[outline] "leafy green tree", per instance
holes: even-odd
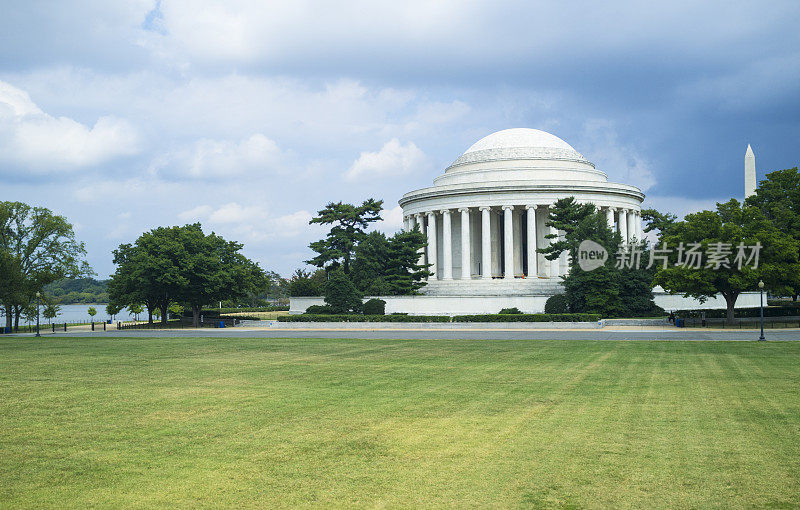
[[[356,246],[351,273],[351,278],[358,289],[366,295],[407,295],[416,294],[426,283],[425,278],[431,274],[427,269],[428,265],[419,265],[419,250],[425,245],[426,236],[416,229],[411,231],[401,231],[388,238],[381,232],[371,232]]]
[[[112,321],[113,321],[114,317],[121,311],[123,307],[121,305],[112,302],[112,303],[107,304],[105,309],[107,314],[109,315]]]
[[[347,275],[341,268],[330,272],[329,278],[325,285],[325,303],[330,306],[334,313],[339,313],[360,312],[362,307],[362,295]]]
[[[350,277],[358,290],[366,295],[390,295],[390,288],[385,279],[388,264],[391,257],[390,250],[390,243],[385,234],[376,230],[365,235],[355,248]]]
[[[677,220],[677,216],[671,213],[662,213],[652,208],[650,209],[643,209],[641,212],[642,221],[646,223],[646,225],[643,230],[646,232],[656,231],[659,233],[666,233],[670,227]]]
[[[121,244],[114,252],[114,262],[117,267],[108,284],[108,290],[111,301],[121,306],[144,304],[148,312],[148,322],[153,323],[153,313],[156,308],[167,308],[175,292],[184,282],[179,275],[176,263],[178,247],[166,229],[155,229],[140,236],[134,244]]]
[[[129,309],[130,314],[134,315],[134,320],[138,322],[138,315],[143,312],[143,307],[141,304],[137,303],[132,303],[127,306],[128,311]]]
[[[6,326],[18,328],[20,316],[33,299],[36,292],[41,292],[44,286],[64,278],[93,274],[84,258],[86,253],[84,245],[76,240],[72,225],[62,216],[56,215],[48,209],[40,207],[32,207],[24,203],[3,201],[0,205],[0,282],[0,297],[6,314]]]
[[[95,307],[89,307],[87,310],[87,312],[93,320],[95,316],[97,313],[97,311]]]
[[[327,280],[326,270],[319,269],[312,273],[298,268],[292,276],[288,283],[288,294],[293,297],[298,296],[322,296],[324,293],[324,286]]]
[[[310,243],[310,248],[319,254],[306,263],[322,268],[333,269],[341,265],[346,275],[350,273],[350,265],[355,247],[365,236],[365,231],[370,223],[380,220],[383,201],[368,199],[359,206],[340,202],[327,204],[324,209],[318,211],[318,215],[311,220],[310,224],[332,225],[330,230],[325,239]]]
[[[227,241],[213,233],[204,235],[200,223],[190,225],[157,228],[143,234],[139,237],[134,245],[122,245],[115,252],[115,262],[118,266],[108,285],[110,295],[113,301],[119,303],[145,303],[148,309],[149,321],[152,322],[153,312],[157,309],[162,323],[166,323],[169,304],[174,300],[188,303],[193,313],[193,323],[197,328],[201,309],[205,304],[247,296],[264,286],[264,274],[260,267],[239,253],[244,245],[231,241]]]
[[[403,230],[396,233],[389,239],[389,256],[386,266],[384,278],[388,286],[390,295],[408,295],[417,294],[419,290],[427,284],[426,278],[432,274],[428,269],[428,264],[423,265],[419,264],[419,250],[425,246],[427,237],[416,226],[414,230],[408,231]]]
[[[623,247],[619,233],[614,232],[608,227],[605,215],[597,210],[593,204],[579,204],[572,196],[557,201],[551,210],[546,225],[555,227],[564,233],[563,237],[555,240],[549,246],[538,250],[549,260],[554,261],[566,250],[570,256],[570,271],[562,277],[565,290],[564,300],[570,312],[598,313],[607,317],[628,315],[637,316],[658,311],[653,301],[652,286],[653,269],[647,269],[645,264],[628,264],[618,267],[616,255]],[[583,240],[591,240],[605,248],[609,256],[604,265],[590,271],[584,271],[578,263],[578,249]],[[645,244],[640,242],[628,247],[639,252],[646,262],[649,256]],[[552,240],[556,236],[548,235]]]
[[[681,221],[671,226],[661,240],[674,250],[666,268],[659,267],[654,281],[668,291],[703,300],[720,293],[726,301],[728,323],[733,324],[735,315],[734,310],[736,301],[741,292],[756,291],[759,280],[763,280],[767,289],[777,293],[784,293],[800,286],[800,264],[798,260],[799,243],[788,234],[784,233],[756,207],[744,206],[734,199],[724,203],[718,203],[716,211],[703,211],[688,215]],[[689,263],[685,253],[679,254],[677,248],[682,247],[687,248],[695,243],[700,253],[731,251],[729,264],[721,265],[703,260],[699,267]],[[753,254],[751,250],[742,250],[743,264],[736,263],[736,258],[740,255],[738,247],[754,246],[760,244],[758,266],[753,268],[755,260],[748,261]]]
[[[800,173],[797,167],[771,172],[766,175],[764,180],[760,182],[755,194],[746,199],[746,205],[758,207],[767,219],[771,221],[781,231],[791,236],[800,244]],[[800,287],[793,286],[788,290],[796,302]]]
[[[57,316],[60,311],[60,305],[50,302],[45,304],[42,314],[44,318],[48,319],[48,323],[51,323],[53,319]]]
[[[188,283],[181,288],[179,295],[192,309],[194,327],[199,326],[199,317],[202,307],[208,303],[245,296],[264,285],[264,272],[258,265],[239,253],[244,245],[234,241],[227,241],[213,233],[204,236],[199,223],[181,228],[181,239],[185,248],[180,274]]]

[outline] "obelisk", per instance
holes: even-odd
[[[755,194],[756,184],[755,157],[751,146],[748,144],[744,160],[744,176],[745,198]]]

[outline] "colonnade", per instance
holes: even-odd
[[[458,279],[472,279],[548,277],[553,278],[564,274],[568,267],[567,253],[553,261],[546,260],[536,250],[547,246],[552,241],[544,236],[549,234],[560,236],[564,233],[545,225],[549,212],[549,204],[533,204],[529,205],[506,205],[494,207],[487,206],[440,209],[404,216],[404,228],[410,230],[416,227],[427,234],[428,245],[420,251],[420,264],[429,263],[433,279],[449,280]],[[620,234],[624,242],[643,238],[640,213],[638,209],[619,207],[600,207],[606,214],[609,227]],[[454,268],[458,269],[458,275],[454,278]],[[454,230],[454,223],[458,223],[458,228]]]

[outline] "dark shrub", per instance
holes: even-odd
[[[513,307],[511,308],[505,308],[500,310],[498,314],[519,314],[523,313],[516,307]]]
[[[302,315],[293,315],[277,316],[278,322],[412,322],[416,323],[433,322],[450,322],[450,317],[446,316],[420,316],[398,315],[356,315],[352,314],[326,315],[300,314]]]
[[[366,315],[384,315],[386,302],[383,300],[374,298],[366,301],[363,305],[363,313]]]
[[[308,314],[323,315],[334,314],[336,313],[333,308],[327,305],[310,305],[304,313]]]
[[[545,314],[563,314],[569,312],[567,304],[567,299],[565,294],[556,294],[547,299],[544,310]]]
[[[324,287],[325,303],[328,305],[337,313],[345,314],[350,313],[360,313],[362,308],[362,296],[348,276],[342,269],[337,269],[330,273],[329,278]]]
[[[565,314],[495,314],[453,316],[452,322],[595,322],[600,319],[600,315],[596,314],[578,313],[567,313]]]

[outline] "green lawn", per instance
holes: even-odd
[[[304,506],[367,507],[449,506],[454,507],[800,507],[800,343],[460,341],[67,338],[1,338],[0,343],[0,507],[195,507],[199,506],[290,507]]]

